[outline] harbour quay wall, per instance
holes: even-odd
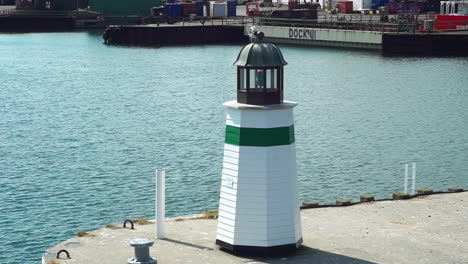
[[[397,34],[384,34],[383,39],[383,51],[386,53],[397,53],[433,55],[468,55],[468,32],[458,31],[460,32],[452,31],[454,32],[417,34],[407,34],[403,33]]]
[[[190,44],[205,44],[228,43],[245,43],[248,39],[244,34],[244,29],[242,26],[224,25],[202,26],[173,26],[141,25],[139,26],[111,26],[107,28],[103,37],[106,43],[113,44],[130,44],[151,45],[158,44],[162,45],[167,44],[179,45]]]
[[[72,31],[75,27],[75,19],[71,17],[34,17],[12,16],[0,16],[0,32],[26,32],[59,31]]]
[[[256,30],[264,32],[266,40],[276,43],[323,46],[359,48],[381,50],[382,48],[383,33],[376,31],[344,30],[338,29],[316,28],[290,27],[256,25]],[[248,35],[250,28],[246,26],[244,34]]]
[[[282,44],[318,46],[344,48],[353,48],[382,51],[389,54],[411,54],[416,55],[420,54],[439,55],[468,55],[468,32],[460,31],[456,32],[410,33],[393,33],[378,31],[354,30],[289,26],[255,25],[257,31],[262,31],[265,35],[265,41]],[[137,25],[111,26],[107,28],[103,36],[106,43],[111,44],[136,45],[185,45],[190,44],[247,43],[251,25],[201,25],[197,23],[187,23],[183,25]]]

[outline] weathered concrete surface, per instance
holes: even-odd
[[[297,264],[314,263],[354,263],[358,264],[377,263],[468,263],[468,192],[463,193],[445,194],[418,197],[411,200],[387,201],[368,203],[347,207],[318,208],[301,211],[304,240],[304,246],[294,255],[271,258],[246,258],[236,257],[221,251],[214,245],[216,228],[216,220],[194,220],[176,221],[172,219],[167,222],[167,240],[157,240],[151,251],[151,255],[157,259],[159,264],[193,263],[208,264],[251,263],[293,263]],[[154,238],[154,225],[136,226],[136,230],[103,228],[92,232],[97,237],[85,238],[72,238],[57,245],[46,252],[54,253],[61,249],[66,249],[71,253],[72,260],[59,260],[60,263],[113,264],[126,263],[127,259],[133,256],[133,250],[128,243],[132,238]],[[73,242],[79,242],[81,246],[73,246]]]

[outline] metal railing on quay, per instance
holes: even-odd
[[[211,17],[213,16],[207,17],[195,16],[193,17],[185,17],[177,18],[177,20],[171,21],[171,25],[172,24],[179,26],[200,26],[198,25],[207,26],[223,26],[227,25],[240,26],[246,26],[253,25],[253,17]],[[162,23],[157,23],[159,27]]]
[[[17,11],[18,10],[11,8],[13,9],[4,9],[0,10],[0,16],[3,16],[15,14]]]
[[[412,22],[389,23],[373,21],[348,21],[344,20],[338,21],[324,20],[316,19],[318,20],[296,19],[266,18],[258,17],[254,19],[254,25],[273,26],[292,27],[313,28],[328,29],[351,30],[372,31],[383,32],[415,32],[419,30],[419,23]]]
[[[85,17],[91,14],[92,15],[97,15],[97,13],[88,10],[80,9],[69,11],[65,11],[43,10],[23,10],[11,9],[8,9],[4,10],[0,10],[0,15],[13,15],[18,16],[41,17],[72,17],[85,16]]]

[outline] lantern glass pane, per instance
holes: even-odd
[[[255,88],[259,89],[263,89],[265,86],[265,81],[264,70],[262,69],[257,69],[255,75]]]
[[[255,86],[255,75],[256,71],[257,70],[253,69],[248,70],[250,71],[249,86],[249,91],[252,92],[254,91],[256,87]]]
[[[278,87],[277,84],[277,70],[275,69],[268,69],[267,72],[267,77],[266,81],[267,87],[267,92],[276,92]]]
[[[239,73],[240,75],[239,83],[240,85],[239,89],[243,91],[247,90],[246,89],[246,69],[240,69]]]

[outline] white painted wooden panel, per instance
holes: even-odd
[[[228,163],[224,162],[223,165],[223,169],[225,168],[230,170],[234,170],[234,171],[238,170],[238,167],[240,167],[236,164]]]
[[[236,215],[234,214],[232,214],[228,212],[223,211],[223,213],[219,215],[218,219],[226,219],[227,222],[227,220],[234,221],[236,220]],[[221,209],[220,211],[222,211]]]
[[[238,127],[255,128],[264,128],[287,127],[293,125],[293,113],[292,109],[279,109],[262,111],[254,110],[240,110],[236,109],[228,108],[226,118],[226,125]]]
[[[226,224],[222,222],[218,221],[217,229],[221,229],[227,232],[234,233],[235,229],[234,226]]]
[[[225,206],[227,205],[220,204],[219,206],[219,210],[225,212],[227,212],[233,215],[236,215],[237,213],[237,211],[235,207]]]
[[[293,236],[289,237],[285,237],[281,239],[274,239],[268,240],[267,246],[274,246],[288,244],[292,244],[297,242],[297,239]]]
[[[281,168],[282,167],[274,168],[267,168],[259,166],[258,167],[252,166],[247,167],[245,166],[239,166],[238,171],[238,175],[242,175],[245,177],[267,177],[270,175],[277,176],[281,175],[290,174],[292,169],[293,168],[289,168],[289,169],[285,167]]]
[[[237,195],[242,196],[254,197],[259,196],[264,196],[266,200],[267,199],[275,197],[288,196],[293,195],[293,190],[288,189],[278,190],[268,190],[264,192],[261,192],[253,190],[248,190],[240,189],[238,190],[237,191]]]
[[[224,169],[223,167],[222,172],[223,177],[224,175],[234,177],[236,177],[237,179],[238,175],[238,171],[237,170],[233,170],[225,168]]]
[[[226,193],[222,193],[222,199],[227,199],[225,200],[236,202],[238,198],[237,195],[228,194]]]
[[[289,179],[287,178],[282,179],[282,182],[278,181],[274,183],[266,182],[269,179],[264,179],[263,183],[257,180],[258,182],[253,183],[247,179],[242,178],[240,182],[237,182],[237,183],[239,187],[238,188],[242,187],[243,190],[248,190],[267,191],[282,190],[286,188],[288,188],[292,189],[293,187],[290,181],[288,182]],[[253,180],[258,179],[257,177]]]
[[[227,163],[235,165],[238,165],[239,161],[240,160],[236,157],[230,157],[225,155],[223,158],[223,163]]]
[[[237,223],[242,222],[247,224],[251,222],[256,222],[267,223],[268,221],[268,217],[266,216],[249,215],[245,215],[237,214],[235,220],[237,226]]]
[[[221,240],[234,245],[269,246],[275,245],[295,243],[299,239],[301,234],[299,214],[299,204],[297,191],[296,152],[295,143],[289,145],[268,147],[253,147],[225,144],[224,151],[218,225],[218,237],[234,238],[232,242]],[[244,127],[255,127],[264,128],[288,126],[293,124],[292,109],[259,111],[228,109],[226,124]]]
[[[226,231],[222,229],[217,229],[217,234],[231,239],[234,239],[233,233],[228,231]]]
[[[220,205],[222,205],[227,206],[232,208],[236,208],[237,203],[235,201],[231,201],[227,199],[220,199],[220,203],[219,201]]]
[[[221,216],[219,217],[218,218],[218,223],[222,223],[227,225],[235,227],[234,226],[236,225],[236,221],[232,219],[222,216]]]
[[[247,146],[238,146],[227,144],[225,144],[225,148],[228,147],[230,151],[236,151],[233,147],[237,147],[237,153],[238,152],[243,154],[244,155],[247,153],[264,153],[268,152],[275,153],[289,152],[291,149],[291,145],[293,144],[287,145],[273,146],[267,147]]]
[[[262,240],[256,239],[250,239],[241,237],[237,238],[237,236],[233,242],[237,245],[245,245],[256,246],[265,247],[281,245],[288,244],[292,244],[297,242],[294,237],[286,237],[282,239],[272,240],[266,240],[268,239]]]
[[[232,245],[233,243],[234,245],[234,239],[231,237],[225,236],[218,233],[216,237],[216,239],[223,241]]]
[[[233,145],[229,144],[225,144],[224,147],[224,151],[229,151],[234,153],[238,153],[239,151],[240,146]]]
[[[221,188],[221,192],[222,192],[233,195],[237,195],[238,190],[232,188],[228,188],[228,187],[222,185]]]
[[[240,152],[236,151],[225,149],[224,152],[224,156],[233,158],[238,159],[239,157],[239,153]],[[229,144],[225,144],[225,146],[234,146],[230,144]]]
[[[266,228],[258,228],[251,230],[245,229],[247,230],[236,230],[235,234],[234,235],[234,240],[240,239],[245,240],[267,240],[268,238],[268,232]]]
[[[240,238],[236,238],[234,241],[234,244],[237,245],[257,246],[260,247],[267,247],[268,245],[268,241],[264,240],[257,240]]]
[[[290,216],[289,217],[290,221],[289,219],[290,224],[294,224],[294,220],[293,212],[284,210],[284,208],[280,208],[281,210],[274,211],[272,210],[268,210],[268,208],[244,208],[240,206],[237,206],[235,210],[236,211],[236,215],[245,215],[258,216],[267,221],[272,218],[272,221],[278,217]],[[224,207],[225,210],[228,211],[229,207]],[[240,217],[236,219],[240,221]]]

